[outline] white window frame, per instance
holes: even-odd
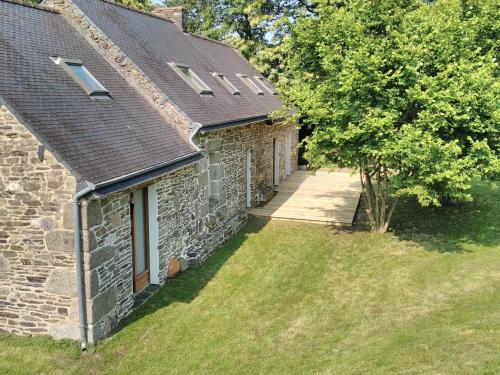
[[[252,168],[252,151],[251,149],[247,149],[246,156],[246,192],[247,208],[251,208],[252,206],[252,181],[253,177]]]
[[[259,95],[264,95],[264,91],[262,91],[258,85],[254,82],[252,80],[249,76],[244,74],[236,73],[236,76],[249,88],[256,94]]]
[[[169,66],[191,87],[199,94],[204,95],[208,95],[213,94],[213,90],[191,69],[188,65],[180,64],[172,62],[168,62]],[[189,77],[183,70],[188,70],[190,75]]]
[[[274,90],[273,86],[263,77],[261,76],[254,76],[255,80],[260,83],[262,87],[264,87],[267,91],[273,95],[278,95],[278,93]]]
[[[148,234],[149,236],[150,274],[150,284],[160,284],[160,265],[159,242],[158,201],[157,184],[148,185],[148,218],[149,230]]]
[[[56,58],[52,57],[52,60],[58,65],[62,67],[65,71],[86,93],[93,98],[111,98],[109,91],[100,83],[85,66],[81,60],[77,59],[69,59],[58,57]],[[94,81],[96,87],[97,85],[98,89],[89,85],[84,81],[75,73],[71,67],[72,65],[81,67],[90,80]]]
[[[212,74],[216,79],[218,81],[233,95],[240,95],[240,91],[230,82],[226,75],[217,72],[213,72]]]

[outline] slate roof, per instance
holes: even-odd
[[[32,132],[43,142],[80,178],[95,184],[143,170],[173,162],[198,153],[189,143],[183,140],[175,129],[167,123],[165,118],[158,112],[105,61],[65,20],[62,15],[37,8],[0,0],[0,95],[26,123]],[[73,79],[59,66],[54,63],[49,56],[80,59],[89,71],[109,90],[113,100],[92,100]]]
[[[265,95],[255,95],[235,74],[246,74],[254,80],[253,76],[261,76],[257,70],[232,47],[187,33],[181,32],[174,23],[103,0],[73,0],[74,4],[89,17],[91,21],[113,41],[188,117],[204,126],[211,126],[240,121],[243,119],[265,117],[271,112],[282,108],[282,103],[278,96],[269,93],[263,89]],[[200,95],[173,71],[167,62],[172,62],[188,65],[213,91],[213,95]],[[212,75],[213,71],[223,74],[240,90],[241,95],[231,95]]]

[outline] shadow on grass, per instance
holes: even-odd
[[[176,278],[168,281],[144,304],[119,323],[117,327],[112,331],[111,335],[116,334],[128,325],[171,304],[176,302],[189,303],[195,299],[208,283],[218,272],[225,263],[231,258],[247,239],[249,234],[260,232],[267,224],[269,220],[264,218],[255,218],[250,220],[243,229],[213,253],[204,263],[197,267],[193,267],[182,273]]]
[[[407,199],[400,204],[395,213],[391,227],[392,232],[400,239],[414,242],[430,251],[454,253],[463,253],[470,252],[470,245],[475,246],[494,247],[500,245],[500,198],[498,182],[479,182],[472,188],[473,202],[437,207],[422,207],[413,199]]]
[[[476,184],[472,192],[474,197],[473,202],[451,206],[422,208],[415,200],[408,199],[400,203],[392,222],[391,231],[398,239],[415,243],[429,251],[453,253],[465,253],[470,251],[470,244],[485,247],[492,247],[500,245],[500,190],[496,182]],[[236,252],[244,243],[250,234],[260,232],[267,224],[269,220],[265,218],[252,218],[242,230],[217,250],[200,267],[192,268],[170,281],[164,286],[142,306],[121,322],[112,333],[116,333],[128,325],[175,302],[189,303],[194,300],[221,268]],[[354,231],[369,230],[361,223],[356,223]],[[345,233],[353,233],[352,229],[343,230],[332,226],[333,231]]]

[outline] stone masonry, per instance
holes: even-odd
[[[250,150],[252,162],[251,200],[252,206],[263,204],[273,197],[273,139],[280,144],[280,178],[285,179],[286,136],[292,136],[291,172],[297,168],[298,132],[294,124],[258,124],[201,132],[195,141],[204,153],[204,158],[198,162],[146,183],[99,199],[87,200],[82,203],[82,233],[85,285],[89,340],[94,341],[106,337],[116,324],[132,311],[134,303],[130,195],[134,190],[155,184],[158,202],[158,216],[149,220],[158,220],[159,283],[163,284],[167,278],[168,260],[172,257],[184,257],[191,266],[200,264],[222,244],[243,227],[247,220],[247,151]],[[0,115],[0,330],[21,334],[49,334],[57,338],[78,338],[78,315],[76,300],[76,278],[71,219],[71,197],[75,190],[75,180],[70,173],[13,115],[6,107],[2,105]],[[57,5],[78,31],[145,97],[187,138],[191,134],[192,123],[119,48],[115,45],[69,0],[46,0],[47,5]]]
[[[6,107],[2,106],[0,111],[1,167],[0,188],[0,330],[19,334],[49,334],[57,338],[78,338],[78,319],[73,241],[71,196],[75,191],[75,180],[65,168],[15,117]],[[281,144],[280,175],[285,179],[285,147],[287,134],[292,134],[292,171],[296,169],[298,135],[294,125],[283,124],[269,125],[258,124],[207,132],[198,137],[198,144],[204,150],[205,158],[197,163],[147,183],[156,184],[158,200],[158,231],[159,275],[160,284],[165,283],[169,257],[185,257],[191,265],[201,264],[219,246],[240,230],[247,220],[246,193],[246,154],[250,148],[252,157],[252,205],[262,204],[262,191],[273,191],[273,138]],[[84,253],[85,290],[90,341],[94,341],[106,337],[114,326],[133,309],[132,250],[130,208],[130,193],[143,185],[115,193],[105,198],[85,201],[82,206],[82,237]]]
[[[57,338],[67,337],[78,339],[78,313],[76,309],[76,286],[71,207],[71,198],[75,191],[75,180],[50,152],[40,147],[40,143],[16,118],[3,104],[0,109],[0,330],[18,334],[49,334]]]
[[[82,209],[87,307],[90,340],[95,341],[105,337],[116,324],[132,311],[134,301],[132,271],[132,248],[130,206],[129,199],[132,191],[155,183],[158,197],[158,218],[149,218],[158,222],[159,281],[162,285],[166,280],[169,257],[182,257],[188,259],[191,266],[200,264],[222,244],[241,229],[248,217],[246,202],[246,149],[252,150],[252,205],[256,204],[260,189],[273,190],[273,137],[281,144],[281,176],[285,179],[285,143],[287,134],[292,134],[292,172],[296,169],[298,135],[294,125],[266,125],[261,123],[252,125],[209,132],[199,137],[198,143],[205,152],[205,158],[199,162],[147,183],[112,195],[103,199],[87,201]],[[215,178],[219,186],[216,193],[209,187]],[[216,159],[212,165],[209,159]]]

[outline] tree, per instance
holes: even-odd
[[[150,0],[115,0],[118,2],[130,7],[135,8],[141,10],[145,10],[149,11],[153,9],[155,7],[154,6]]]
[[[278,68],[280,46],[284,37],[289,34],[290,27],[300,15],[312,15],[316,6],[308,0],[172,0],[164,0],[165,6],[182,6],[188,11],[187,30],[212,38],[230,43],[236,47],[249,59],[267,73]]]
[[[439,0],[431,3],[414,0],[317,0],[317,16],[298,20],[284,46],[283,76],[279,84],[286,100],[298,110],[297,115],[307,124],[315,126],[312,136],[308,138],[306,157],[313,167],[336,165],[359,170],[372,231],[386,232],[400,196],[414,196],[422,206],[439,205],[446,199],[466,201],[473,199],[468,192],[472,179],[499,175],[499,91],[497,55],[498,11],[494,0]]]

